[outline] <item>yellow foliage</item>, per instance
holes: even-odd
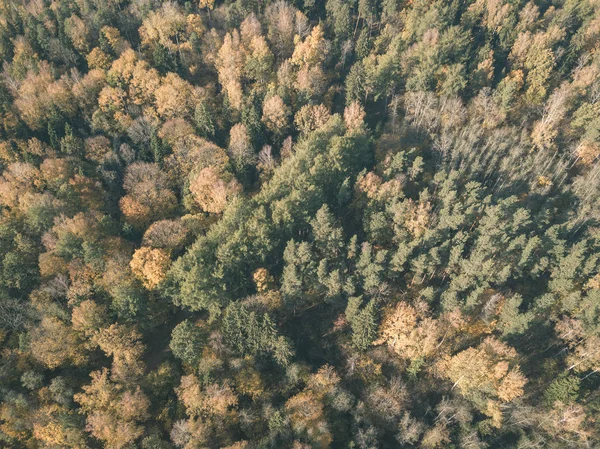
[[[145,428],[139,424],[148,417],[149,401],[141,391],[139,387],[129,390],[125,390],[122,385],[111,382],[108,369],[104,368],[100,371],[91,372],[92,384],[83,387],[83,392],[75,395],[74,399],[81,405],[81,409],[87,414],[87,430],[96,438],[104,442],[107,449],[122,449],[141,436]]]
[[[526,380],[515,363],[517,356],[516,351],[493,337],[487,337],[479,346],[466,349],[451,357],[447,355],[435,365],[438,376],[453,382],[454,386],[461,394],[475,403],[481,411],[491,417],[494,425],[500,428],[501,422],[500,403],[510,402],[514,399],[523,395]]]
[[[586,285],[586,288],[600,290],[600,273],[597,274],[597,275],[590,279]]]
[[[193,375],[190,375],[181,377],[181,384],[176,390],[179,399],[184,403],[187,412],[191,417],[200,416],[214,416],[224,418],[232,413],[238,402],[238,398],[229,386],[221,386],[217,384],[212,384],[208,386],[203,390],[200,385],[198,379]]]
[[[31,352],[34,358],[49,368],[53,369],[66,364],[81,365],[85,363],[87,358],[81,342],[71,328],[57,318],[45,316],[40,323],[31,333]]]
[[[263,105],[263,112],[262,121],[269,130],[275,134],[282,134],[286,130],[288,123],[289,109],[280,96],[274,95],[266,100]]]
[[[184,117],[191,114],[198,98],[197,92],[191,84],[184,80],[174,73],[168,73],[163,80],[161,85],[155,92],[155,99],[156,109],[158,113],[163,119],[167,119],[177,117]]]
[[[71,118],[76,112],[76,105],[74,101],[69,83],[65,77],[58,80],[54,80],[50,66],[46,62],[41,62],[37,73],[29,72],[26,78],[19,88],[14,104],[19,111],[22,119],[34,130],[42,130],[47,128],[47,123],[51,119],[55,107]]]
[[[90,69],[108,70],[111,64],[111,57],[99,48],[95,46],[86,57],[87,62]]]
[[[239,31],[235,30],[226,34],[222,45],[218,52],[218,59],[215,61],[220,83],[227,94],[230,105],[235,109],[241,109],[242,101],[242,92],[241,79],[245,58],[245,50],[241,42]]]
[[[324,415],[323,404],[315,394],[310,390],[306,390],[289,399],[285,404],[285,408],[293,428],[296,433],[309,435],[313,448],[328,448],[332,441],[332,436],[327,427],[327,422]]]
[[[36,414],[33,425],[33,437],[41,442],[45,447],[52,448],[88,449],[84,432],[76,427],[64,424],[64,416],[73,413],[56,405],[42,407]]]
[[[323,30],[320,24],[313,28],[309,36],[303,41],[298,40],[295,47],[291,60],[295,64],[301,66],[312,66],[320,64],[325,60],[329,48],[328,43],[325,39]]]
[[[592,165],[600,156],[600,144],[596,142],[588,142],[590,141],[581,143],[578,147],[577,146],[576,155],[579,159],[583,165]]]
[[[114,27],[108,26],[104,26],[100,31],[101,33],[106,39],[116,54],[120,54],[129,49],[130,45],[128,41],[122,38],[118,29]]]
[[[265,268],[258,268],[253,274],[253,278],[256,288],[258,292],[264,292],[269,290],[273,287],[274,283],[274,279]]]
[[[144,365],[141,359],[144,351],[144,345],[140,342],[141,336],[137,331],[130,329],[123,325],[113,324],[108,327],[102,329],[94,335],[94,341],[106,355],[113,357],[112,373],[114,379],[124,383],[137,380],[143,373],[144,369]]]
[[[169,255],[166,250],[158,248],[142,247],[134,252],[130,265],[133,273],[140,278],[145,286],[149,289],[154,289],[162,282],[171,263]]]
[[[195,176],[190,180],[190,191],[198,204],[204,211],[211,213],[221,213],[225,208],[228,202],[241,191],[241,187],[235,178],[221,175],[215,168],[208,167],[203,169]],[[229,181],[225,180],[229,177]]]
[[[73,329],[89,338],[95,335],[101,328],[104,325],[106,317],[106,310],[105,306],[99,304],[92,300],[85,300],[73,308],[71,320]]]
[[[427,203],[419,202],[417,206],[409,199],[409,212],[405,224],[410,233],[416,238],[422,236],[426,229],[429,223],[431,214],[431,205],[428,201]]]
[[[387,314],[381,325],[380,334],[380,339],[375,344],[385,343],[401,357],[410,360],[432,356],[440,345],[443,338],[443,330],[439,323],[426,315],[427,308],[423,303],[419,304],[419,310],[403,301],[400,301],[392,312]]]
[[[236,385],[236,390],[242,394],[249,396],[255,399],[261,395],[264,391],[265,387],[259,372],[250,366],[247,366],[237,372],[235,377]]]
[[[359,103],[355,101],[345,108],[344,113],[344,120],[347,128],[349,132],[360,131],[364,126],[364,122],[365,112],[363,108]]]

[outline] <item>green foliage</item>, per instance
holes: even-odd
[[[35,390],[39,389],[42,385],[43,379],[43,374],[33,371],[26,371],[21,377],[21,384],[26,388],[30,390]]]
[[[581,380],[577,377],[568,375],[555,379],[544,392],[544,400],[548,405],[553,406],[558,401],[564,404],[569,404],[578,400]]]
[[[194,114],[194,121],[198,132],[200,136],[207,138],[212,138],[215,133],[215,125],[208,106],[205,101],[200,101],[196,106]]]
[[[184,320],[173,329],[171,336],[170,347],[174,355],[185,363],[191,365],[198,362],[201,357],[204,344],[206,339],[202,331],[199,327],[188,320]]]
[[[235,303],[229,306],[224,312],[222,328],[225,343],[239,356],[247,356],[270,355],[280,364],[284,366],[288,364],[293,351],[286,339],[279,335],[275,326],[268,314],[258,315],[255,311],[250,311],[243,305]]]
[[[600,438],[597,397],[600,333],[600,117],[597,1],[585,0],[542,2],[519,0],[391,0],[135,2],[54,2],[3,2],[0,7],[0,246],[0,445],[18,448],[275,448],[391,447],[456,448],[592,447]]]
[[[375,300],[370,300],[364,307],[353,312],[348,318],[351,324],[352,332],[352,343],[355,348],[362,351],[366,350],[373,342],[377,336],[378,322],[378,314]]]

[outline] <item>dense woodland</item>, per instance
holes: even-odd
[[[598,448],[600,435],[600,0],[201,0],[195,2],[148,0],[0,0],[0,447],[20,449],[157,449]]]

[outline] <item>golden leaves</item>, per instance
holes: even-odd
[[[141,279],[145,287],[149,289],[154,289],[163,281],[170,266],[171,262],[169,255],[167,251],[159,248],[142,247],[134,252],[130,265],[132,271],[137,277]]]

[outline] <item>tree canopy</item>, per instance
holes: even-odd
[[[600,440],[600,72],[600,3],[596,0],[228,0],[0,1],[0,447],[20,449],[377,449],[594,448]]]

